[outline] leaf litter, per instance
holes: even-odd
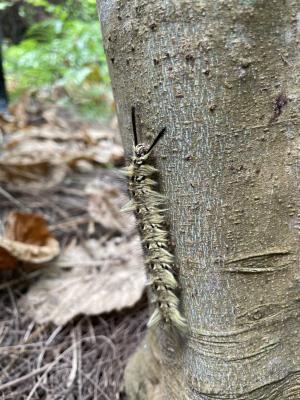
[[[42,264],[50,261],[60,254],[59,243],[49,232],[46,222],[41,215],[17,212],[11,212],[7,218],[5,230],[3,235],[0,235],[0,269],[11,268],[15,268],[19,261],[32,264]]]
[[[108,399],[121,398],[121,384],[123,371],[127,358],[143,335],[146,319],[145,302],[142,297],[146,285],[141,247],[135,226],[134,217],[120,212],[120,208],[127,202],[126,184],[116,168],[123,163],[123,152],[116,129],[80,121],[55,105],[39,102],[31,93],[15,107],[15,119],[6,123],[1,122],[2,143],[0,149],[0,278],[0,308],[2,317],[0,321],[1,365],[0,394],[5,393],[5,399],[16,398],[90,399],[99,398]]]
[[[121,238],[117,238],[101,243],[95,239],[87,240],[84,245],[70,244],[55,264],[43,274],[43,278],[36,282],[25,296],[20,299],[21,305],[36,322],[41,323],[53,322],[58,325],[63,325],[74,317],[80,314],[91,315],[97,315],[133,306],[141,298],[146,282],[142,267],[142,258],[137,251],[139,244],[136,238],[129,240]]]

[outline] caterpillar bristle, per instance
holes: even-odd
[[[181,331],[185,332],[187,329],[187,324],[185,318],[182,317],[179,311],[175,308],[174,307],[171,311],[171,319],[175,327],[176,327]]]
[[[186,321],[175,308],[172,309],[170,314],[169,315],[168,319],[164,319],[162,313],[156,308],[149,319],[148,323],[147,324],[148,328],[154,328],[158,326],[162,323],[163,323],[163,328],[168,328],[173,329],[180,334],[185,334],[187,331],[187,325]]]
[[[156,276],[151,279],[150,284],[152,285],[156,285],[154,284],[163,282],[165,286],[172,289],[176,289],[178,285],[176,280],[171,272],[167,270],[160,271],[156,271],[154,270]]]
[[[128,212],[135,211],[136,209],[136,205],[134,201],[132,200],[131,200],[125,204],[121,209],[121,212]]]
[[[179,300],[177,296],[178,284],[174,275],[174,257],[170,252],[168,248],[168,233],[165,228],[164,208],[165,196],[153,189],[158,183],[151,177],[158,173],[158,169],[148,163],[148,158],[155,145],[165,132],[164,128],[158,135],[150,147],[143,144],[136,144],[134,148],[134,153],[129,166],[123,169],[123,173],[129,178],[129,190],[131,194],[132,200],[123,207],[122,211],[136,211],[138,222],[142,236],[142,240],[145,251],[145,263],[149,280],[148,283],[153,294],[154,310],[148,322],[148,327],[154,327],[159,325],[180,331],[181,333],[186,331],[187,324],[179,310]]]
[[[149,328],[154,327],[162,320],[161,315],[158,309],[155,309],[151,316],[150,317],[148,322],[147,325]]]

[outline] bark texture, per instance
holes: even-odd
[[[129,108],[135,104],[140,121],[141,141],[149,142],[164,125],[168,131],[156,149],[154,163],[160,170],[161,190],[168,198],[168,216],[181,286],[181,307],[190,327],[183,343],[176,343],[163,331],[149,332],[144,344],[129,364],[126,375],[127,391],[131,400],[169,399],[176,400],[189,399],[300,400],[300,240],[300,195],[299,76],[300,1],[290,0],[97,0],[122,135],[127,154],[131,155],[133,139]]]

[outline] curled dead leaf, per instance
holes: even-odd
[[[34,264],[40,264],[48,262],[58,255],[60,250],[57,240],[50,234],[45,220],[40,216],[35,214],[15,212],[13,212],[8,215],[4,233],[0,238],[0,269],[10,269],[15,267],[18,261]]]
[[[13,269],[17,266],[18,260],[13,256],[4,248],[1,248],[0,246],[0,270],[7,269]]]

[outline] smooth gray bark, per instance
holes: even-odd
[[[182,310],[189,323],[189,331],[182,345],[173,352],[174,344],[166,333],[150,332],[144,345],[132,360],[127,371],[127,388],[130,399],[211,399],[300,400],[300,257],[299,136],[299,76],[300,2],[292,0],[98,0],[102,29],[122,135],[127,154],[131,155],[133,138],[129,109],[135,104],[140,118],[140,133],[144,142],[150,141],[162,126],[167,126],[167,133],[156,149],[154,162],[160,171],[160,189],[167,195],[169,227],[180,275]]]

